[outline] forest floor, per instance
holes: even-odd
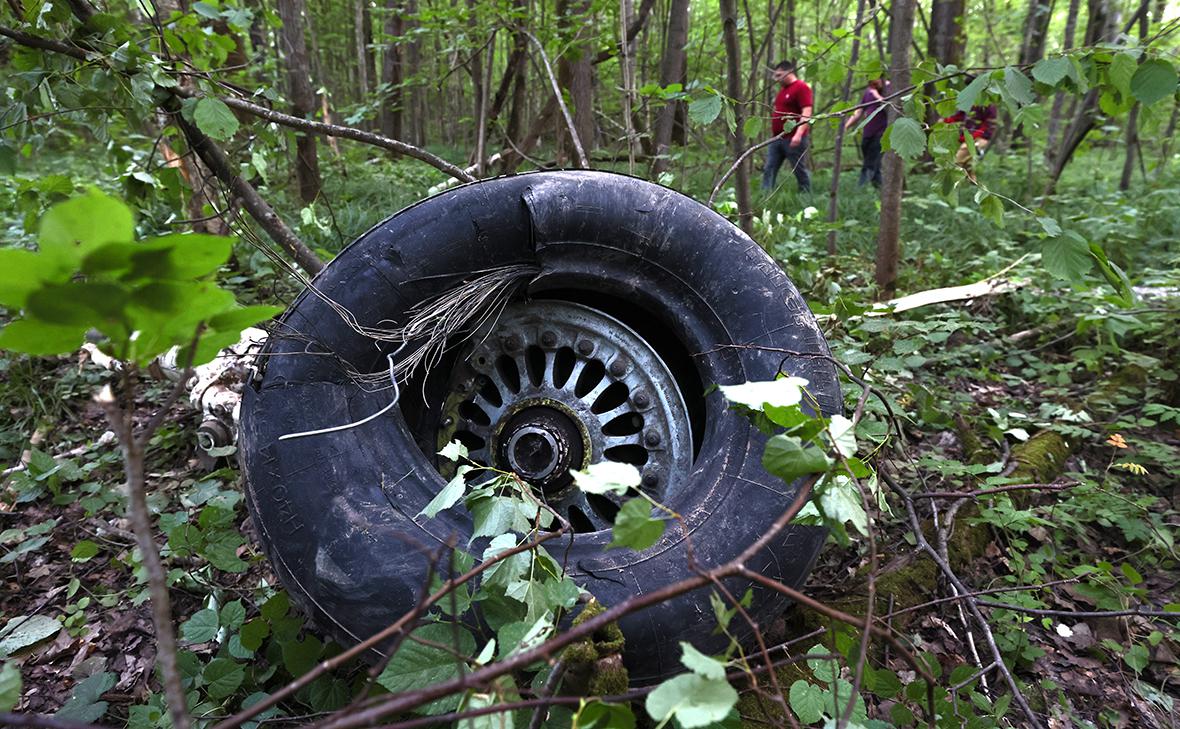
[[[996,642],[1035,710],[1053,727],[1168,727],[1180,724],[1180,632],[1179,565],[1175,537],[1180,530],[1180,300],[1165,295],[1120,302],[1096,268],[1067,282],[1050,276],[1038,262],[1042,245],[1031,219],[997,226],[977,211],[926,192],[921,177],[907,206],[904,292],[977,281],[1034,252],[1007,275],[1021,285],[1011,292],[966,303],[941,304],[883,317],[869,317],[871,240],[856,231],[874,218],[874,196],[852,190],[838,259],[824,258],[825,223],[802,213],[806,202],[788,190],[761,215],[757,238],[784,265],[816,312],[838,358],[872,381],[894,404],[906,442],[890,470],[909,487],[931,493],[996,489],[1019,467],[1046,488],[978,495],[955,514],[947,497],[922,500],[931,538],[942,531],[958,575],[973,591],[995,590],[984,598],[1012,609],[987,607]],[[143,572],[122,506],[121,460],[92,395],[111,375],[84,357],[37,360],[5,355],[0,358],[0,460],[12,467],[0,489],[0,651],[18,660],[25,688],[18,710],[115,725],[157,726],[160,699],[149,690],[156,664]],[[193,676],[233,664],[223,683],[196,696],[197,716],[224,716],[339,649],[320,640],[287,603],[253,535],[232,453],[210,462],[195,452],[196,413],[177,405],[149,449],[149,484],[184,646],[181,669]],[[971,683],[966,712],[1021,727],[999,672],[970,680],[988,660],[981,638],[956,602],[942,601],[953,589],[915,543],[903,513],[884,511],[876,525],[876,609],[948,685]],[[1089,187],[1062,200],[1063,226],[1090,231],[1101,214],[1106,251],[1140,284],[1160,291],[1180,284],[1180,252],[1165,237],[1180,230],[1178,185],[1160,183],[1129,197]],[[864,543],[830,544],[806,586],[809,595],[854,614],[865,611],[870,556]],[[869,718],[905,727],[919,703],[902,688],[914,674],[896,653],[877,647],[868,662],[875,677],[862,690]],[[303,721],[344,705],[364,673],[356,666],[316,681],[266,720]],[[768,634],[802,653],[818,645],[841,649],[853,633],[795,607]],[[273,296],[273,271],[255,259],[238,260],[243,298]],[[351,221],[339,235],[322,226],[324,249],[365,229],[365,197],[337,204],[333,219]],[[738,705],[748,726],[780,724],[753,700]],[[154,383],[144,389],[138,417],[148,418],[161,401],[166,386]],[[193,617],[211,610],[221,616],[211,632]],[[884,409],[869,405],[883,438],[889,424]],[[355,174],[344,189],[382,187]],[[813,680],[805,670],[783,670],[785,681]],[[1018,186],[1021,163],[1015,159],[1009,182]],[[1156,611],[1146,615],[1119,614],[1140,607]],[[396,193],[410,199],[417,180]]]

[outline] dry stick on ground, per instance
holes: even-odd
[[[1125,610],[1111,611],[1072,611],[1032,608],[984,600],[977,600],[980,606],[996,609],[1003,609],[1021,613],[1045,617],[1098,618],[1117,617],[1132,617],[1137,616],[1170,619],[1180,621],[1180,612],[1163,610],[1151,608],[1133,608]]]
[[[902,501],[908,516],[912,533],[917,541],[917,546],[933,560],[940,571],[959,592],[969,611],[983,633],[997,668],[1003,676],[1015,701],[1027,718],[1029,726],[1039,729],[1043,727],[1038,716],[1029,705],[1014,677],[1004,662],[986,617],[980,612],[978,599],[970,596],[972,591],[965,586],[952,568],[926,539],[912,500],[907,492],[883,469],[878,475]]]
[[[978,498],[995,494],[1023,490],[1058,491],[1069,489],[1079,485],[1077,481],[1059,484],[1017,484],[999,487],[961,492],[928,492],[912,494],[910,498],[915,499],[928,499],[951,498],[963,499]]]
[[[371,725],[386,716],[404,713],[433,700],[487,684],[501,676],[548,658],[560,650],[626,615],[660,603],[704,586],[715,578],[738,576],[757,582],[787,597],[832,619],[855,626],[861,625],[861,620],[820,602],[794,589],[747,568],[746,563],[765,548],[783,530],[805,505],[819,476],[815,475],[803,481],[792,505],[779,516],[771,527],[734,559],[709,570],[645,594],[632,596],[580,624],[534,648],[517,654],[503,661],[485,666],[459,678],[413,691],[392,696],[371,708],[327,721],[317,725],[324,728],[347,729]],[[933,689],[934,679],[925,666],[889,631],[873,626],[873,632],[889,640],[913,669],[927,681],[930,721],[934,719]]]
[[[572,116],[562,96],[561,90],[552,69],[551,64],[543,46],[535,36],[527,31],[523,32],[537,48],[546,71],[554,94],[554,99],[563,115],[566,125],[577,155],[579,166],[583,169],[589,169],[589,164],[581,141],[574,124]]]
[[[166,575],[153,534],[150,516],[146,502],[145,454],[148,441],[167,415],[168,411],[184,391],[192,370],[191,361],[163,404],[137,437],[134,431],[134,369],[127,365],[123,371],[121,394],[126,402],[121,406],[108,384],[94,399],[105,409],[108,420],[118,439],[123,456],[132,526],[147,576],[158,658],[163,676],[164,690],[169,716],[174,729],[188,729],[191,723],[178,666],[176,638]]]

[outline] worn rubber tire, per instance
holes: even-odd
[[[515,263],[535,263],[542,271],[527,287],[530,297],[574,291],[627,304],[632,314],[673,334],[693,362],[700,384],[728,384],[773,378],[780,369],[807,378],[823,412],[839,412],[842,397],[833,367],[822,358],[787,358],[758,346],[827,355],[827,346],[799,292],[762,249],[720,215],[675,191],[630,177],[600,172],[537,172],[458,187],[398,212],[345,249],[314,281],[319,290],[349,309],[362,324],[404,320],[407,309],[475,271]],[[267,348],[263,373],[244,393],[240,442],[249,506],[260,540],[294,601],[340,640],[355,641],[373,634],[413,607],[422,589],[428,553],[455,534],[462,545],[472,526],[463,509],[447,510],[433,519],[414,517],[444,484],[432,458],[417,447],[404,417],[397,410],[365,426],[323,436],[278,441],[281,434],[355,421],[386,404],[389,393],[366,393],[348,380],[341,358],[363,373],[380,371],[385,356],[372,340],[356,334],[318,297],[305,293],[291,306]],[[760,461],[765,439],[715,392],[703,397],[704,425],[694,466],[672,507],[684,516],[698,565],[725,563],[762,534],[798,492],[765,472]],[[573,576],[607,606],[690,575],[682,530],[670,527],[656,545],[646,551],[604,550],[609,532],[578,533],[568,555]],[[678,640],[686,640],[707,651],[720,646],[707,590],[699,590],[622,619],[628,646],[624,658],[634,683],[650,682],[680,670]],[[822,529],[792,526],[778,535],[748,567],[795,587],[804,581],[825,539]],[[755,589],[754,617],[765,623],[786,605],[780,595]],[[729,587],[740,596],[748,585],[735,579]],[[755,348],[717,348],[731,343]]]

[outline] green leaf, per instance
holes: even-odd
[[[652,720],[663,722],[674,717],[684,729],[709,726],[724,719],[737,702],[738,694],[725,680],[709,680],[695,674],[685,674],[664,681],[646,698],[645,707]]]
[[[4,661],[0,666],[0,713],[10,712],[16,707],[20,700],[22,692],[22,677],[18,665],[14,662]]]
[[[230,630],[235,630],[242,626],[244,622],[246,614],[246,610],[243,604],[240,600],[234,600],[227,603],[220,609],[219,620],[220,625]]]
[[[311,670],[321,655],[323,648],[323,643],[314,636],[308,635],[302,640],[291,639],[281,642],[281,649],[283,664],[290,675],[294,677],[299,677]]]
[[[745,120],[743,127],[743,134],[749,139],[754,139],[761,136],[764,124],[764,120],[760,117],[754,116]]]
[[[233,238],[220,236],[193,234],[174,234],[141,242],[131,257],[133,266],[128,276],[136,278],[182,280],[189,280],[205,276],[218,270],[228,259],[232,251]]]
[[[1100,270],[1110,286],[1115,290],[1125,306],[1130,306],[1134,303],[1135,295],[1131,283],[1123,270],[1108,259],[1102,246],[1098,242],[1093,242],[1088,245],[1090,253],[1099,266]]]
[[[828,424],[826,433],[831,440],[834,448],[842,457],[849,458],[855,456],[857,449],[857,444],[855,436],[855,426],[852,421],[842,415],[836,414],[831,417]]]
[[[809,384],[806,379],[795,377],[786,377],[769,381],[747,382],[736,385],[723,385],[718,388],[729,402],[745,406],[753,410],[761,411],[768,407],[787,407],[799,404],[802,399],[803,389]]]
[[[1032,82],[1022,71],[1010,66],[1004,69],[1004,80],[1005,88],[1009,96],[1021,106],[1029,105],[1035,102],[1035,97],[1032,91]]]
[[[239,123],[231,110],[221,100],[211,97],[203,97],[197,103],[193,112],[193,121],[203,133],[217,140],[226,141],[231,139],[238,129]]]
[[[977,104],[978,98],[990,83],[990,75],[986,73],[978,75],[974,80],[958,93],[956,101],[956,109],[959,111],[968,111]]]
[[[1044,240],[1042,244],[1042,259],[1045,267],[1054,277],[1074,281],[1079,279],[1093,267],[1093,261],[1088,242],[1071,230],[1061,236]]]
[[[572,722],[567,725],[576,726],[580,729],[636,729],[636,720],[629,706],[622,704],[610,704],[596,700],[592,700],[580,708],[576,715],[576,724]]]
[[[106,713],[108,703],[99,699],[103,694],[113,688],[117,680],[116,674],[109,672],[99,672],[88,677],[77,684],[74,688],[71,698],[54,714],[55,718],[84,723],[95,723]]]
[[[37,356],[64,354],[77,350],[83,342],[86,328],[82,326],[54,325],[28,319],[22,319],[13,322],[0,331],[0,350],[9,350]]]
[[[606,548],[628,548],[638,551],[644,550],[656,543],[665,531],[666,524],[663,520],[652,517],[652,506],[645,498],[635,498],[625,502],[616,515],[612,531],[612,540]]]
[[[211,699],[219,701],[232,695],[242,684],[245,677],[244,666],[228,658],[216,658],[207,665],[202,672],[202,680]]]
[[[613,493],[621,495],[634,488],[638,488],[641,482],[641,476],[637,468],[631,464],[609,461],[604,461],[592,464],[583,471],[571,471],[574,481],[578,488],[585,492],[595,494],[602,494]]]
[[[181,625],[181,634],[184,640],[190,643],[202,643],[210,641],[216,636],[219,626],[217,612],[212,609],[204,609],[197,612]]]
[[[1144,62],[1138,67],[1130,81],[1130,91],[1134,98],[1145,105],[1150,105],[1175,94],[1177,86],[1177,72],[1171,63],[1162,59],[1153,59]]]
[[[891,125],[889,137],[889,147],[905,160],[914,160],[923,154],[926,148],[926,135],[921,126],[916,120],[906,117],[900,117]]]
[[[44,615],[18,616],[8,620],[4,628],[0,629],[0,658],[10,655],[41,642],[57,634],[63,626],[54,618]]]
[[[801,724],[808,725],[818,722],[823,718],[824,698],[824,693],[822,689],[804,680],[796,680],[789,689],[789,704]]]
[[[80,562],[85,562],[97,555],[99,551],[98,545],[94,542],[90,540],[82,540],[75,545],[71,551],[71,557],[73,561]]]
[[[15,309],[23,308],[28,295],[40,287],[46,274],[44,262],[40,256],[30,251],[18,249],[0,249],[0,305]]]
[[[1123,658],[1127,665],[1133,669],[1136,673],[1141,673],[1147,666],[1149,662],[1149,653],[1147,648],[1140,644],[1134,644],[1128,648]]]
[[[820,491],[818,505],[824,515],[828,518],[841,524],[851,523],[856,530],[862,534],[867,535],[868,531],[867,515],[864,508],[860,492],[855,482],[845,476],[837,476],[833,481]]]
[[[725,680],[725,664],[709,656],[702,654],[689,643],[681,641],[682,656],[681,661],[684,666],[702,678],[713,680]]]
[[[768,441],[763,454],[762,462],[767,471],[788,483],[804,475],[826,471],[830,465],[830,461],[821,449],[813,445],[804,446],[801,440],[797,437],[781,434],[773,437]]]
[[[398,693],[420,689],[456,678],[460,675],[460,668],[454,655],[445,650],[409,639],[404,642],[377,679],[378,683],[391,692]],[[412,635],[428,641],[452,647],[461,655],[473,655],[476,649],[475,641],[465,628],[442,624],[428,624],[414,631]],[[444,713],[458,706],[459,696],[451,696],[435,701],[426,708],[426,713],[433,714]]]
[[[696,124],[705,125],[714,121],[720,114],[722,110],[722,100],[720,96],[715,94],[709,94],[705,96],[691,101],[688,105],[688,115],[692,122]]]
[[[241,645],[248,650],[253,651],[257,651],[261,646],[263,641],[270,633],[270,625],[265,619],[257,618],[246,623],[241,627],[240,634]]]
[[[1107,74],[1111,84],[1124,98],[1131,93],[1130,88],[1132,78],[1136,74],[1138,66],[1136,59],[1127,53],[1120,53],[1115,55],[1107,69]]]
[[[1045,234],[1051,237],[1056,237],[1062,234],[1062,230],[1056,219],[1049,217],[1037,217],[1037,221],[1041,226]]]
[[[434,518],[439,512],[451,508],[462,498],[466,488],[465,474],[473,468],[467,465],[462,465],[457,468],[456,474],[420,512],[418,516],[424,515],[428,518]]]
[[[437,454],[450,461],[457,462],[462,458],[467,458],[469,454],[467,447],[458,440],[452,440],[441,450]]]
[[[117,199],[92,190],[87,194],[59,203],[46,212],[41,222],[39,238],[40,249],[50,262],[64,268],[70,269],[88,253],[106,244],[130,242],[134,237],[134,222],[130,209]]]
[[[813,655],[826,656],[821,658],[807,659],[807,665],[811,669],[813,677],[818,680],[827,683],[834,681],[838,673],[838,665],[834,659],[827,657],[832,651],[822,645],[816,645],[807,651],[808,655]]]
[[[1004,208],[1002,200],[995,195],[987,194],[980,201],[980,210],[982,215],[1001,227],[1003,226],[1003,214]]]
[[[1060,56],[1046,58],[1036,63],[1032,70],[1032,77],[1039,82],[1052,86],[1058,85],[1069,73],[1072,67],[1072,63],[1068,58]]]

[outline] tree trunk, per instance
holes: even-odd
[[[875,276],[878,300],[894,298],[900,254],[899,242],[902,200],[905,178],[905,161],[892,150],[885,154],[883,161],[883,178]],[[893,0],[890,28],[891,82],[893,90],[907,89],[911,83],[910,55],[915,7],[915,0]],[[897,107],[891,103],[888,110],[890,125],[897,117]]]
[[[281,37],[287,71],[293,115],[303,118],[309,117],[316,107],[313,89],[310,79],[309,62],[304,33],[303,14],[304,0],[279,0],[278,7],[282,25]],[[301,200],[305,203],[310,203],[318,197],[322,184],[319,171],[316,141],[312,134],[296,134],[296,174]]]
[[[1129,190],[1139,144],[1138,125],[1138,118],[1140,106],[1139,102],[1135,102],[1129,113],[1127,123],[1125,143],[1125,159],[1119,186],[1120,191]]]
[[[930,37],[926,39],[926,55],[944,66],[963,66],[963,52],[966,47],[966,38],[963,32],[963,12],[965,0],[935,0],[930,9]],[[898,47],[892,44],[892,35],[897,32],[897,15],[894,13],[893,24],[890,28],[890,49]]]
[[[1052,0],[1030,0],[1028,12],[1025,20],[1023,36],[1019,59],[1020,65],[1030,65],[1044,58],[1048,26],[1052,15]]]
[[[845,135],[844,119],[840,118],[836,133],[832,178],[829,191],[828,222],[832,224],[827,235],[827,251],[830,257],[837,254],[837,232],[834,224],[838,217],[838,195],[841,172],[842,152]],[[845,103],[850,99],[853,74],[859,60],[860,44],[860,33],[866,0],[858,0],[852,45],[850,51],[849,64],[843,87],[842,99]]]
[[[688,40],[689,20],[689,0],[670,0],[669,19],[665,45],[660,65],[659,84],[665,87],[674,83],[680,83],[686,72],[687,58],[685,49]],[[651,176],[657,177],[668,168],[667,157],[671,143],[678,102],[668,102],[660,109],[655,121],[653,133],[653,146],[654,156]]]
[[[1173,109],[1166,128],[1162,136],[1161,153],[1161,158],[1159,163],[1155,169],[1155,177],[1162,178],[1165,172],[1172,153],[1171,149],[1178,122],[1180,122],[1180,95],[1174,100]]]
[[[411,87],[403,92],[403,98],[408,98],[409,118],[408,131],[403,123],[402,134],[409,134],[412,143],[422,148],[426,143],[426,129],[427,119],[425,89],[419,83],[415,83]],[[421,64],[421,42],[416,34],[406,45],[406,55],[400,69],[400,82],[407,78],[417,77]],[[401,23],[401,31],[408,34],[418,23],[418,0],[406,0],[405,14]]]
[[[401,139],[404,132],[404,122],[403,105],[404,95],[402,87],[403,71],[400,39],[404,33],[404,20],[402,0],[386,0],[386,14],[384,32],[386,36],[383,53],[381,83],[388,91],[388,95],[381,105],[379,113],[379,124],[383,135],[396,139]]]
[[[356,64],[357,70],[357,85],[358,99],[363,100],[370,90],[370,77],[368,73],[367,52],[369,41],[366,31],[366,16],[367,0],[354,0],[354,32],[357,60]]]
[[[742,81],[741,74],[741,50],[737,30],[737,12],[735,0],[719,0],[720,10],[727,63],[727,93],[733,101],[735,123],[731,138],[731,146],[735,161],[739,159],[746,149],[746,142],[743,131],[744,121],[744,104],[740,103]],[[752,225],[753,215],[750,202],[749,163],[748,158],[739,164],[734,176],[740,225],[747,234],[752,234]]]
[[[1098,108],[1099,92],[1092,88],[1085,96],[1065,134],[1060,152],[1054,161],[1044,195],[1052,195],[1062,173],[1078,147],[1095,124]],[[1084,41],[1084,45],[1092,45],[1111,39],[1113,35],[1114,23],[1107,0],[1088,0],[1089,16]]]
[[[1052,163],[1054,160],[1061,120],[1065,97],[1065,93],[1060,91],[1055,95],[1048,122],[1045,152],[1046,161]],[[1064,33],[1063,44],[1063,50],[1067,50],[1073,47],[1076,34],[1077,19],[1079,14],[1080,0],[1070,0]]]
[[[587,156],[594,147],[596,127],[593,106],[593,69],[591,47],[592,32],[591,0],[559,0],[557,8],[558,22],[562,37],[566,39],[565,50],[558,59],[558,78],[560,87],[568,92],[572,107],[573,127]],[[568,139],[568,131],[562,126],[558,133],[560,139]]]

